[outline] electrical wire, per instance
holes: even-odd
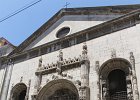
[[[30,3],[26,5],[12,13],[5,17],[1,19],[0,18],[0,23],[12,17],[25,10],[33,6],[42,1],[43,0],[37,0],[33,1]]]

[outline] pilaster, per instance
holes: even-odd
[[[131,53],[130,51],[130,61],[132,68],[132,84],[133,92],[134,100],[139,100],[139,94],[137,82],[137,79],[135,67],[135,58],[132,51]]]
[[[89,100],[90,99],[90,95],[89,80],[89,70],[90,64],[87,54],[87,47],[86,43],[84,43],[83,48],[81,59],[81,87],[79,88],[80,96],[80,100]]]

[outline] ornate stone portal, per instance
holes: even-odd
[[[99,71],[100,79],[101,95],[102,99],[100,100],[108,100],[108,99],[114,100],[116,99],[112,99],[115,98],[121,100],[121,99],[126,100],[133,100],[132,88],[131,85],[132,87],[132,82],[130,76],[131,78],[131,64],[127,60],[120,58],[113,58],[109,60],[104,63],[100,68],[100,73]],[[121,79],[116,80],[117,78],[116,78],[113,76],[110,76],[116,73],[120,73],[121,74],[122,72],[122,77],[119,77],[122,78],[124,74],[124,78],[120,80]],[[112,79],[112,81],[113,82],[113,80],[117,81],[115,82],[122,82],[118,84],[124,84],[123,88],[122,86],[117,87],[117,83],[113,83],[110,83]],[[113,77],[115,78],[113,79],[113,78]]]

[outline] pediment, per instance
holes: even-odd
[[[139,8],[140,6],[140,5],[126,5],[124,6],[116,6],[98,7],[80,8],[73,8],[63,9],[61,10],[57,13],[47,22],[43,25],[28,38],[22,43],[18,46],[19,47],[10,54],[12,54],[32,49],[42,45],[53,41],[58,39],[60,39],[56,37],[57,32],[64,27],[68,27],[70,28],[70,32],[66,35],[76,34],[75,33],[86,30],[86,29],[91,28],[98,25],[111,20],[114,19],[116,19],[130,12]]]
[[[50,42],[56,40],[60,38],[60,37],[57,36],[58,32],[62,29],[65,30],[63,29],[68,29],[69,27],[69,31],[67,35],[66,33],[66,36],[86,29],[97,25],[109,20],[113,19],[122,15],[89,15],[91,16],[85,15],[67,15],[69,16],[64,16],[55,23],[41,35],[28,46],[24,49],[27,50],[28,50],[39,46]],[[63,35],[66,31],[62,32],[61,32],[60,36],[61,34]]]

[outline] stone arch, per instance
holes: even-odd
[[[70,81],[65,79],[57,79],[59,80],[54,80],[46,84],[39,92],[36,98],[36,100],[44,100],[45,97],[45,100],[49,100],[49,97],[54,94],[57,90],[64,89],[68,89],[69,90],[77,96],[77,99],[75,100],[78,100],[79,96],[78,91],[76,87],[73,83],[73,82]]]
[[[26,95],[27,88],[26,84],[22,83],[19,83],[17,84],[12,88],[11,93],[10,100],[24,100]]]
[[[112,100],[117,99],[121,100],[123,96],[123,99],[126,100],[131,97],[128,97],[128,94],[132,93],[132,88],[131,75],[132,68],[131,63],[127,60],[123,58],[113,58],[108,60],[102,64],[99,70],[100,83],[101,91],[100,90],[101,94],[101,97],[106,100],[107,99]],[[120,86],[117,84],[122,84],[124,85],[121,89]],[[121,73],[121,77],[120,75]],[[117,98],[116,96],[117,94]]]
[[[125,73],[127,76],[130,72],[132,68],[130,62],[127,60],[123,58],[113,58],[111,59],[110,59],[104,62],[101,66],[99,70],[99,75],[104,79],[106,79],[110,72],[116,69],[119,69],[125,72]]]

